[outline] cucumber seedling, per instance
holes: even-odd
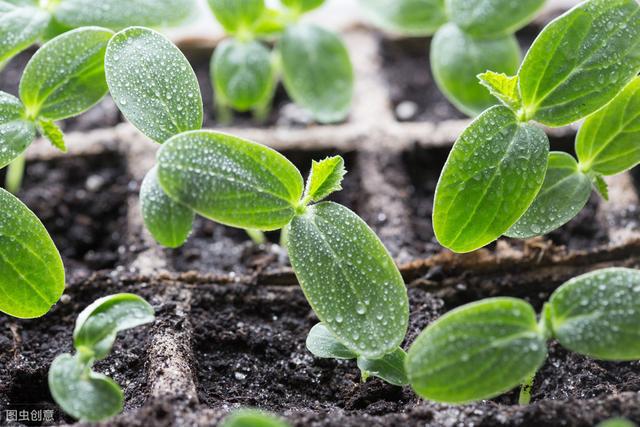
[[[255,409],[240,409],[233,412],[223,420],[221,427],[289,427],[289,424],[280,418],[270,413]]]
[[[302,15],[321,6],[324,0],[281,0],[281,8],[266,8],[264,0],[208,0],[210,7],[217,19],[231,37],[223,42],[216,48],[210,64],[211,78],[219,122],[228,123],[232,120],[232,110],[243,112],[253,111],[257,121],[264,121],[268,116],[276,86],[281,76],[286,91],[295,103],[308,110],[314,119],[322,124],[343,121],[349,113],[353,89],[353,70],[347,49],[339,36],[318,26],[299,22]],[[275,48],[271,51],[264,42],[276,40]]]
[[[105,375],[94,372],[92,368],[95,361],[105,359],[110,353],[118,332],[152,322],[155,317],[153,308],[143,299],[135,295],[122,293],[100,298],[84,309],[78,316],[73,333],[73,344],[76,351],[75,354],[61,354],[55,358],[49,370],[48,381],[51,395],[64,412],[77,419],[85,421],[100,421],[118,414],[123,410],[123,392],[117,383]]]
[[[583,208],[589,196],[591,184],[606,196],[606,186],[602,176],[623,172],[640,162],[640,151],[634,139],[638,136],[640,106],[637,77],[640,66],[640,6],[636,0],[588,0],[578,5],[546,26],[533,43],[515,77],[489,71],[478,77],[504,105],[489,108],[465,129],[453,147],[436,188],[433,215],[434,234],[442,245],[456,252],[470,252],[503,236],[528,237],[545,233],[563,225]],[[567,125],[587,117],[578,135],[576,146],[579,163],[570,156],[560,153],[549,154],[549,141],[546,135],[533,121],[552,127]],[[575,37],[576,31],[584,36]]]

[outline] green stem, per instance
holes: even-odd
[[[266,242],[266,238],[263,232],[259,230],[251,229],[246,229],[245,231],[255,244],[259,245],[267,243]]]
[[[14,194],[16,194],[20,191],[22,184],[24,174],[25,164],[25,154],[23,153],[16,158],[7,168],[6,179],[5,186],[8,191]]]
[[[519,402],[518,400],[519,405],[529,405],[531,398],[531,392],[535,376],[535,373],[526,379],[521,386],[519,397]]]
[[[225,126],[231,124],[233,119],[233,111],[224,101],[218,94],[215,94],[215,106],[216,116],[218,123]]]
[[[288,247],[289,230],[288,226],[286,226],[281,229],[280,240],[279,244],[282,248],[286,250]]]

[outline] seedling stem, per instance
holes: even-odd
[[[22,184],[24,174],[25,164],[25,154],[23,153],[16,158],[7,168],[6,183],[6,188],[10,193],[16,194],[20,191]]]

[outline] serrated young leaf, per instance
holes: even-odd
[[[481,84],[487,88],[491,94],[500,100],[505,106],[509,107],[512,111],[517,112],[521,107],[521,101],[518,86],[518,76],[508,76],[503,73],[497,73],[492,71],[488,71],[477,76]]]
[[[432,72],[437,85],[452,103],[461,111],[470,116],[476,116],[488,108],[497,104],[496,100],[489,90],[478,82],[477,75],[488,70],[493,70],[511,75],[517,72],[520,61],[520,49],[515,36],[511,35],[489,39],[476,39],[466,34],[454,24],[450,23],[439,29],[435,35],[431,44],[430,59]]]
[[[234,227],[256,229],[264,231],[280,229],[290,222],[301,199],[303,190],[302,176],[292,163],[279,153],[263,145],[226,134],[210,131],[193,131],[174,136],[162,146],[158,155],[158,175],[161,186],[171,198],[189,207],[201,215],[220,223]]]
[[[8,60],[37,41],[44,32],[50,19],[50,16],[47,12],[35,7],[24,5],[21,7],[0,2],[0,63]]]
[[[398,386],[403,386],[409,384],[406,372],[405,365],[407,355],[405,351],[398,347],[396,350],[378,359],[369,359],[362,357],[357,358],[357,364],[362,373],[363,378],[374,376],[380,378],[388,383]]]
[[[35,318],[46,314],[62,295],[65,285],[65,275],[62,260],[52,240],[43,225],[33,213],[15,197],[3,189],[0,189],[0,210],[2,214],[0,221],[0,296],[0,311],[19,318]]]
[[[34,140],[36,136],[35,126],[33,122],[25,119],[25,112],[24,107],[18,98],[4,92],[0,92],[0,168],[3,168],[23,153]]]
[[[105,58],[106,79],[114,100],[125,117],[146,136],[159,143],[163,143],[173,136],[185,131],[201,129],[203,119],[203,105],[197,78],[187,59],[175,45],[160,33],[146,28],[132,27],[117,33],[109,42]]]
[[[110,378],[94,372],[81,360],[79,355],[73,355],[65,353],[55,358],[49,370],[48,379],[49,389],[54,400],[66,413],[79,420],[97,422],[119,414],[123,410],[124,396],[120,386]]]
[[[74,347],[78,349],[83,348],[91,350],[95,359],[100,360],[108,355],[118,332],[151,322],[155,319],[153,307],[141,297],[133,294],[121,293],[100,298],[84,309],[78,316],[73,334],[74,340]]]
[[[259,21],[266,9],[264,0],[208,0],[209,6],[213,12],[218,22],[222,25],[226,32],[232,34],[236,34],[244,32],[250,32],[253,26]]]
[[[545,27],[533,44],[526,56],[519,72],[519,82],[523,105],[523,115],[526,120],[533,119],[550,126],[564,126],[585,117],[601,108],[613,99],[640,71],[640,6],[636,0],[588,0],[578,5]]]
[[[589,199],[592,190],[590,178],[579,170],[577,162],[571,155],[561,152],[550,152],[548,167],[543,185],[532,204],[525,213],[505,234],[505,236],[523,239],[545,234],[562,226],[575,217],[584,207]]]
[[[636,78],[606,106],[587,118],[578,133],[576,143],[576,151],[582,167],[585,171],[592,171],[606,176],[621,173],[640,164],[640,100],[640,76]]]
[[[263,44],[257,41],[250,41],[246,42],[233,39],[224,40],[216,49],[210,63],[211,79],[216,90],[214,95],[234,109],[243,112],[248,111],[263,103],[267,102],[273,93],[275,82],[274,72],[271,59],[271,54]]]
[[[142,215],[145,226],[149,231],[157,242],[164,246],[171,248],[175,248],[181,246],[187,239],[192,230],[195,214],[191,209],[178,203],[165,194],[158,181],[157,174],[157,165],[148,172],[143,181],[140,190],[140,200]]]
[[[487,38],[512,34],[529,23],[547,0],[446,0],[446,9],[451,20],[468,34],[476,37]]]
[[[565,347],[573,351],[596,359],[620,361],[640,359],[640,331],[638,327],[640,320],[640,271],[626,268],[606,268],[582,275],[570,280],[558,288],[552,295],[549,303],[553,336]]]
[[[58,149],[63,152],[67,151],[66,145],[64,139],[64,135],[60,128],[51,120],[42,119],[37,121],[37,126],[40,133],[51,142],[52,145]]]
[[[539,331],[534,310],[527,302],[512,298],[490,298],[481,301],[468,304],[449,312],[430,325],[419,335],[408,352],[406,367],[410,384],[418,395],[433,401],[458,404],[497,396],[517,386],[535,373],[545,360],[547,352],[545,339]]]
[[[20,85],[20,97],[26,108],[28,117],[54,120],[60,120],[77,115],[89,109],[103,98],[108,90],[105,79],[104,68],[104,57],[107,44],[114,33],[109,30],[96,27],[87,27],[73,30],[55,38],[40,48],[26,66]]]
[[[404,282],[393,260],[374,232],[355,214],[343,206],[330,202],[322,202],[307,207],[304,213],[295,216],[288,227],[288,247],[291,264],[308,301],[318,317],[340,342],[357,354],[369,358],[379,358],[392,351],[400,345],[406,333],[408,322],[408,299]]]
[[[300,13],[305,13],[317,8],[324,4],[325,0],[281,0],[282,4],[289,8],[294,10]]]
[[[436,32],[438,28],[446,23],[447,19],[444,0],[360,0],[360,3],[367,17],[376,25],[388,31],[406,35],[419,36],[429,36]]]
[[[592,179],[593,185],[596,190],[601,197],[606,201],[610,200],[609,199],[609,194],[608,185],[604,179],[602,175],[597,174],[595,175],[594,175]]]
[[[278,49],[281,59],[284,85],[288,93],[295,102],[310,111],[315,120],[321,123],[329,123],[340,122],[346,118],[350,110],[352,99],[354,78],[352,66],[348,51],[342,40],[335,34],[311,24],[297,24],[287,28],[278,44]]]
[[[54,8],[54,16],[57,21],[69,27],[100,26],[114,30],[118,30],[135,25],[149,27],[165,27],[179,24],[194,14],[197,6],[195,0],[127,0],[125,5],[121,0],[101,0],[97,6],[95,0],[63,0]]]
[[[304,198],[312,201],[317,202],[327,197],[332,193],[342,189],[341,183],[347,171],[345,169],[344,160],[340,155],[326,158],[320,162],[312,161],[312,168],[306,185]]]
[[[465,130],[456,142],[445,165],[436,189],[433,214],[433,224],[436,237],[442,245],[456,252],[470,252],[495,240],[506,232],[525,212],[534,200],[543,184],[548,162],[549,142],[544,132],[536,126],[519,122],[514,113],[504,106],[496,106],[483,113]]]
[[[221,427],[289,427],[289,424],[274,415],[263,411],[252,409],[240,409],[228,416],[222,423]]]
[[[327,328],[324,324],[318,322],[310,331],[306,340],[306,348],[315,356],[321,358],[344,359],[354,359],[358,357],[356,353],[352,351],[340,342]]]

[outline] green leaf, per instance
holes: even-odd
[[[595,188],[598,193],[605,201],[609,201],[609,196],[608,185],[602,176],[603,175],[596,174],[593,178],[593,184]]]
[[[408,299],[404,282],[393,260],[374,232],[356,214],[342,206],[329,201],[307,207],[304,213],[295,217],[288,228],[288,246],[291,263],[306,297],[317,316],[339,341],[358,355],[370,358],[379,358],[395,350],[404,339],[408,322]]]
[[[195,0],[126,0],[126,4],[119,0],[101,0],[98,6],[94,0],[63,0],[55,7],[54,17],[61,23],[70,27],[79,27],[96,25],[116,30],[135,25],[150,27],[163,27],[175,25],[184,21],[192,15],[197,6]]]
[[[547,0],[446,0],[446,9],[451,20],[468,34],[477,37],[486,38],[512,34],[529,23]]]
[[[478,82],[477,75],[490,70],[511,75],[517,72],[520,61],[520,50],[516,38],[512,35],[491,39],[475,39],[466,34],[454,24],[447,24],[437,31],[431,45],[431,66],[435,81],[440,89],[459,110],[472,117],[479,114],[486,109],[496,104],[496,99],[485,87]]]
[[[153,236],[157,242],[166,247],[175,248],[181,246],[187,239],[192,229],[195,215],[191,209],[176,202],[166,195],[159,184],[157,176],[157,166],[156,166],[148,172],[142,183],[140,191],[140,197],[142,216],[146,227]]]
[[[622,361],[640,359],[640,298],[640,271],[626,268],[607,268],[588,273],[569,280],[555,291],[550,298],[551,325],[554,337],[565,347],[573,351],[596,359]]]
[[[462,403],[495,397],[515,387],[534,374],[546,359],[546,343],[537,326],[535,313],[532,307],[524,301],[512,298],[490,298],[460,307],[448,313],[430,325],[419,335],[408,352],[406,367],[410,382],[417,394],[429,400],[448,403]]]
[[[208,3],[216,18],[226,31],[231,34],[250,32],[252,27],[259,21],[265,11],[265,5],[264,0],[208,0]]]
[[[571,155],[561,152],[552,152],[549,157],[548,168],[542,188],[533,203],[526,212],[504,235],[522,239],[545,234],[562,226],[572,219],[584,208],[591,194],[591,179],[579,170],[577,162]]]
[[[20,85],[20,96],[26,108],[29,117],[59,120],[77,115],[87,110],[101,100],[108,91],[104,71],[104,57],[107,44],[113,33],[108,30],[96,27],[87,27],[68,32],[51,40],[38,50],[26,66]]]
[[[251,409],[242,409],[234,412],[223,421],[221,427],[289,427],[289,425],[278,417],[262,411]]]
[[[299,171],[284,156],[265,146],[226,134],[210,131],[195,131],[178,135],[165,143],[158,153],[158,175],[161,186],[170,197],[201,215],[220,223],[234,227],[258,229],[264,231],[280,229],[290,222],[302,195],[303,181]]]
[[[278,47],[282,61],[283,81],[287,92],[296,103],[309,110],[315,119],[321,123],[328,123],[339,122],[346,118],[351,106],[354,76],[352,66],[346,46],[338,36],[317,26],[306,24],[298,24],[287,28],[279,42]]]
[[[427,36],[432,35],[439,27],[447,22],[447,18],[445,10],[445,0],[360,0],[360,3],[367,17],[376,25],[386,30],[402,34],[418,36],[418,35]]]
[[[46,314],[62,295],[65,285],[65,276],[63,264],[58,251],[43,225],[33,213],[15,197],[3,189],[0,189],[0,210],[2,214],[0,221],[0,296],[0,311],[19,318],[35,318]]]
[[[11,95],[4,92],[0,92],[0,168],[3,168],[24,152],[36,137],[35,126],[33,122],[25,119],[25,113],[24,108],[20,100]]]
[[[353,359],[357,358],[357,354],[341,343],[327,328],[324,324],[318,322],[310,331],[306,340],[306,347],[313,355],[319,358],[348,359]]]
[[[305,190],[305,199],[308,198],[313,201],[317,202],[327,197],[332,193],[342,189],[341,183],[346,173],[344,163],[344,159],[340,156],[328,157],[319,162],[312,160],[312,167]]]
[[[640,77],[636,77],[618,96],[606,106],[586,119],[577,135],[576,148],[577,155],[584,170],[591,170],[603,175],[614,175],[632,168],[640,163],[640,109]]]
[[[596,425],[596,427],[636,427],[636,424],[624,418],[611,418],[609,419],[601,422]]]
[[[76,349],[85,348],[92,351],[95,359],[100,360],[108,355],[118,332],[151,322],[155,319],[153,307],[139,296],[133,294],[121,293],[100,298],[84,309],[78,316],[74,330],[74,345]]]
[[[508,76],[503,73],[496,73],[492,71],[488,71],[477,76],[481,84],[487,88],[491,94],[497,98],[506,106],[510,108],[514,112],[519,110],[521,106],[521,101],[518,86],[518,76]]]
[[[282,4],[289,8],[297,11],[301,13],[307,12],[317,8],[321,6],[326,0],[281,0]]]
[[[362,373],[363,377],[374,376],[378,377],[387,382],[393,385],[402,386],[409,384],[405,368],[405,364],[407,356],[404,350],[398,348],[394,351],[386,355],[379,359],[369,359],[362,357],[358,358],[357,364]]]
[[[50,141],[52,145],[58,149],[63,152],[67,151],[66,145],[64,141],[64,135],[60,128],[51,120],[42,119],[37,122],[38,129],[42,135]]]
[[[547,168],[549,141],[544,132],[536,126],[519,122],[514,114],[507,107],[496,106],[483,113],[465,130],[456,142],[443,169],[436,191],[433,215],[433,225],[436,236],[442,245],[456,252],[470,252],[492,242],[507,231],[528,209],[542,186]]]
[[[123,410],[124,396],[118,384],[108,377],[91,371],[80,359],[78,355],[74,356],[66,353],[55,358],[49,370],[48,378],[49,388],[52,396],[58,405],[68,414],[77,419],[89,421],[100,421],[119,414]]]
[[[224,41],[216,48],[211,60],[211,79],[215,88],[215,94],[225,105],[229,105],[235,109],[242,112],[250,110],[268,101],[273,92],[275,81],[270,52],[260,42],[254,41],[245,42],[233,39],[229,39]]]
[[[159,33],[149,29],[138,27],[132,27],[117,33],[110,41],[106,52],[105,65],[107,82],[114,100],[125,117],[144,134],[156,142],[162,143],[171,137],[185,131],[201,129],[203,119],[203,105],[197,78],[188,61],[179,49],[165,37]]]
[[[36,7],[27,6],[19,7],[0,2],[0,62],[6,61],[18,53],[30,46],[37,41],[44,31],[48,24],[50,17],[48,13]]]
[[[519,73],[521,94],[523,102],[523,114],[526,120],[533,119],[550,126],[564,126],[585,117],[601,108],[614,98],[640,71],[640,6],[636,0],[589,0],[580,4],[547,26],[537,38],[525,58]]]

